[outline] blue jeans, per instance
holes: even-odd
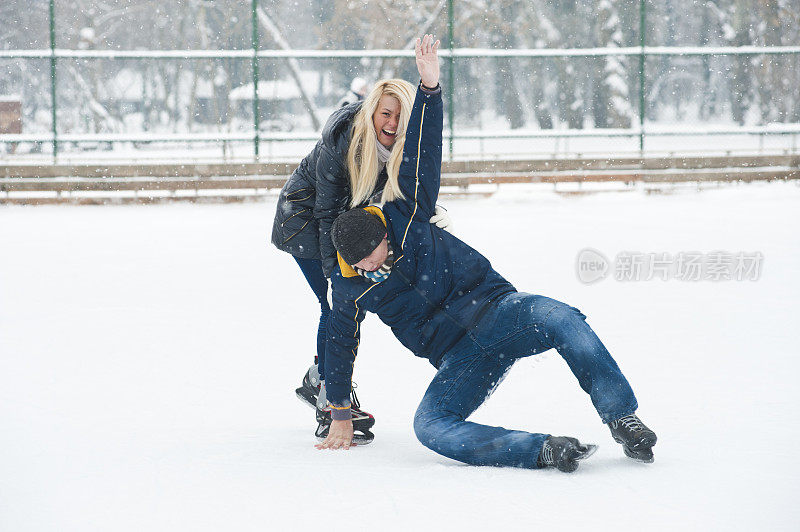
[[[554,347],[564,359],[582,387],[589,396],[602,421],[606,423],[636,411],[637,402],[630,386],[613,359],[578,309],[544,296],[512,293],[495,302],[474,328],[441,358],[437,373],[428,388],[417,410],[414,421],[415,433],[422,444],[440,454],[467,464],[535,468],[543,443],[550,434],[530,433],[465,421],[490,395],[517,359],[541,353]]]
[[[320,305],[321,311],[317,334],[317,354],[314,360],[319,366],[319,373],[324,379],[324,358],[326,346],[327,334],[326,326],[331,309],[327,299],[328,285],[328,281],[323,272],[321,259],[304,259],[293,256],[300,268],[310,287],[317,298]]]

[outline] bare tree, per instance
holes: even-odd
[[[286,61],[291,76],[300,92],[303,103],[310,117],[315,130],[321,129],[321,124],[316,107],[301,79],[299,63],[295,58],[289,58]],[[291,51],[291,47],[269,15],[260,7],[257,7],[257,11],[259,23],[268,31],[273,41],[282,49]]]

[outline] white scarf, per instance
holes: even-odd
[[[391,153],[391,149],[384,146],[379,142],[376,142],[377,148],[377,156],[379,163],[379,171],[383,169],[388,161],[390,157]]]

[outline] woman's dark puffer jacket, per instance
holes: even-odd
[[[330,228],[336,217],[348,209],[351,196],[346,157],[351,137],[351,127],[354,116],[360,108],[361,101],[338,109],[331,115],[323,129],[321,139],[310,154],[305,157],[283,187],[278,201],[272,234],[272,243],[280,249],[300,258],[321,259],[324,275],[329,278],[337,264],[336,252],[330,237]],[[386,182],[386,169],[383,169],[372,197],[381,192]]]

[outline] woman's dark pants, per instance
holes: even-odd
[[[328,287],[329,283],[323,272],[321,260],[299,258],[295,256],[294,258],[299,266],[311,289],[319,302],[321,311],[317,334],[317,353],[313,362],[318,363],[320,375],[324,377],[324,359],[327,335],[326,326],[331,309],[327,297]]]

